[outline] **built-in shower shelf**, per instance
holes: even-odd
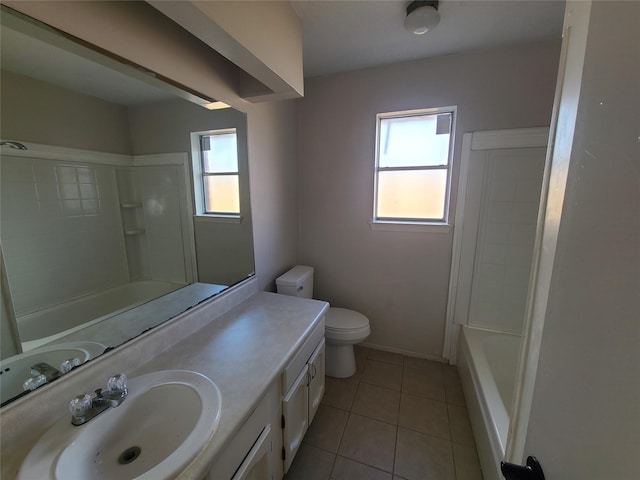
[[[119,206],[124,209],[129,209],[138,208],[142,207],[142,203],[124,203]]]
[[[135,229],[129,229],[124,231],[124,234],[127,236],[132,236],[144,234],[146,230],[144,229],[146,228],[139,228]]]

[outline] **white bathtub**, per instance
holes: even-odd
[[[156,281],[139,281],[119,286],[106,291],[85,296],[42,310],[18,317],[17,322],[24,352],[33,349],[103,320],[112,316],[140,305],[185,286],[184,284]]]
[[[505,450],[510,420],[515,381],[521,345],[520,336],[463,326],[459,341],[458,357],[457,362],[468,408],[483,474],[485,480],[493,480],[502,479],[499,469],[500,461],[504,459]]]

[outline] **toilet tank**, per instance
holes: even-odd
[[[314,270],[313,267],[298,265],[276,279],[277,293],[304,298],[312,298],[313,292],[313,274]]]

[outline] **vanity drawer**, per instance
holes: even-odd
[[[282,376],[283,380],[283,392],[287,392],[305,366],[308,360],[311,356],[318,345],[324,337],[324,315],[318,323],[310,335],[285,369]]]

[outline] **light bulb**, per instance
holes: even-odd
[[[411,33],[418,35],[422,35],[433,29],[439,22],[440,18],[440,13],[432,6],[421,6],[412,10],[406,17],[404,25],[406,30]]]

